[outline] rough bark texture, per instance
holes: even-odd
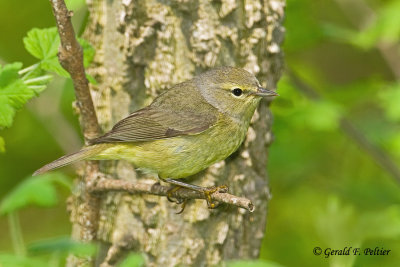
[[[284,0],[248,0],[244,1],[226,0],[213,1],[201,0],[150,0],[144,1],[132,0],[96,1],[88,0],[90,16],[85,36],[95,47],[97,52],[93,66],[89,71],[100,84],[92,87],[92,93],[100,125],[106,130],[129,113],[150,103],[153,98],[171,85],[181,82],[214,66],[228,65],[242,67],[256,74],[262,85],[275,85],[282,72],[282,54],[280,47],[284,33],[282,26]],[[102,242],[102,252],[97,262],[103,266],[114,266],[128,250],[144,252],[148,266],[211,266],[226,260],[258,257],[261,243],[265,230],[268,199],[269,195],[266,170],[267,153],[266,148],[272,142],[271,117],[267,103],[263,101],[254,117],[246,139],[240,150],[226,160],[213,165],[207,170],[189,179],[191,183],[207,186],[227,184],[233,194],[251,199],[256,208],[253,213],[234,207],[223,206],[211,211],[203,200],[191,200],[182,215],[175,214],[179,208],[164,197],[111,192],[103,194],[97,238]],[[134,180],[152,179],[136,171],[129,163],[121,162],[104,162],[102,168],[117,179]],[[79,229],[77,213],[71,212],[75,237]],[[79,200],[74,202],[73,212]]]

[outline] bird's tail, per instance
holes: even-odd
[[[87,159],[97,154],[106,148],[102,145],[104,144],[100,144],[98,145],[94,145],[82,148],[80,151],[67,155],[63,156],[56,160],[50,163],[45,165],[33,173],[33,176],[41,174],[51,170],[56,169],[81,160]]]

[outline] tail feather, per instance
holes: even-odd
[[[97,154],[105,148],[101,145],[94,145],[92,146],[86,147],[77,152],[67,155],[63,156],[56,160],[50,163],[45,165],[39,169],[34,172],[33,175],[34,176],[44,173],[48,171],[62,167],[72,163],[75,162],[86,159]]]

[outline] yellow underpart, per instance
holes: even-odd
[[[194,174],[206,168],[216,162],[223,160],[235,151],[243,141],[247,130],[248,125],[235,122],[228,118],[220,118],[218,123],[213,127],[197,135],[189,135],[145,142],[102,144],[105,148],[102,152],[90,158],[95,160],[118,159],[126,160],[133,163],[135,167],[149,170],[158,174],[162,178],[183,178]]]

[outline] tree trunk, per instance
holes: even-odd
[[[153,98],[172,85],[186,80],[212,67],[226,65],[242,67],[256,74],[262,85],[276,85],[283,68],[281,45],[284,33],[282,25],[284,0],[247,0],[243,1],[227,0],[212,1],[202,0],[191,1],[187,0],[118,0],[98,1],[88,0],[90,16],[84,37],[96,47],[95,61],[89,71],[98,81],[98,86],[92,86],[92,94],[99,121],[104,130],[109,130],[114,123],[136,110],[150,103]],[[246,140],[238,151],[224,161],[215,164],[199,174],[186,180],[191,183],[207,186],[228,184],[231,194],[250,198],[255,206],[253,213],[231,206],[221,206],[211,211],[203,200],[193,200],[188,203],[184,212],[178,215],[179,207],[163,197],[147,195],[129,195],[125,193],[109,193],[102,196],[97,237],[102,244],[97,264],[104,266],[115,266],[127,251],[139,251],[145,254],[147,266],[211,266],[231,259],[255,258],[259,256],[261,242],[264,235],[269,194],[266,170],[267,153],[266,149],[272,140],[271,125],[272,121],[267,102],[263,100],[252,121]],[[114,178],[153,183],[157,179],[138,172],[128,162],[102,162],[103,171],[112,174]],[[78,217],[79,198],[75,198],[71,219],[74,225],[73,236],[79,237],[79,227],[83,222]]]

